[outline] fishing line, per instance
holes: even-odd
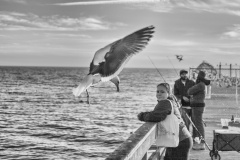
[[[176,96],[174,94],[171,94],[171,96],[177,105],[179,109],[182,107],[178,100],[177,100]],[[150,58],[148,55],[149,58],[152,63],[154,65],[155,68],[158,72],[166,84],[166,81],[158,69],[156,68],[156,66],[154,65],[153,61]],[[194,123],[191,121],[190,122],[192,122],[193,126],[195,126]],[[187,113],[185,113],[187,115]],[[176,71],[176,70],[175,71]],[[177,72],[176,72],[177,73]],[[189,117],[190,118],[190,117]]]
[[[166,84],[166,81],[162,75],[153,62],[149,56],[148,57],[150,61],[153,65],[161,77],[164,81]]]
[[[167,57],[168,59],[174,69],[176,74],[178,75],[178,74],[174,66],[168,56]]]
[[[177,105],[179,109],[182,107],[181,105],[174,94],[171,94],[171,96]],[[193,126],[197,131],[201,137],[203,137],[199,132],[195,125],[194,124],[191,119],[187,114],[188,113],[185,113],[188,118]],[[149,59],[154,66],[155,68],[158,72],[166,84],[166,82],[164,78],[160,72],[154,64],[152,60],[151,60],[149,56],[148,57]],[[171,62],[169,58],[168,58],[174,69],[177,75],[178,75],[177,71],[176,70]],[[204,124],[206,128],[206,123],[202,120],[202,121]],[[206,139],[202,138],[204,141],[205,143],[205,140]],[[209,148],[209,147],[207,144],[206,146]]]
[[[166,83],[167,83],[165,79],[164,78],[161,73],[154,64],[152,60],[151,60],[149,56],[148,57],[154,66],[155,68],[158,72],[164,81]],[[171,94],[172,98],[173,96],[174,102],[175,100],[177,104],[178,102],[176,98],[175,95]],[[181,105],[179,104],[178,104],[179,106]]]
[[[166,83],[167,83],[160,71],[159,71],[153,62],[150,58],[148,55],[148,57],[149,59],[153,65],[160,75],[164,81]],[[180,109],[181,107],[181,106],[178,101],[175,95],[173,94],[171,94],[171,96],[177,104]]]
[[[169,61],[174,69],[176,74],[177,74],[178,77],[178,74],[174,66],[171,62],[171,61],[167,55]],[[175,98],[175,100],[178,105],[179,106],[181,106],[178,108],[182,107],[178,102],[175,96],[175,95],[172,94],[173,98]],[[202,120],[202,121],[206,128],[206,124],[204,120]],[[193,126],[194,126],[193,122],[191,121]],[[186,115],[190,118],[187,114],[186,112]]]

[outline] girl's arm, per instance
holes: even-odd
[[[164,120],[167,116],[168,115],[170,114],[172,109],[171,104],[168,100],[163,100],[159,102],[158,103],[154,109],[153,111],[149,112],[142,112],[138,115],[138,119],[142,121],[149,122],[159,122]]]

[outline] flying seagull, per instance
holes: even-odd
[[[154,26],[148,26],[133,33],[108,45],[103,48],[102,48],[97,51],[96,52],[90,65],[89,73],[83,78],[78,87],[73,89],[73,95],[76,97],[80,96],[82,92],[86,90],[91,86],[95,85],[101,81],[104,82],[110,81],[114,83],[117,87],[119,92],[119,80],[120,82],[118,75],[122,70],[130,58],[134,55],[141,51],[148,43],[152,37],[152,35],[154,32]]]
[[[183,56],[181,55],[176,55],[176,57],[179,61],[179,63],[182,59],[183,61]]]

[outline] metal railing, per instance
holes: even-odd
[[[154,142],[155,144],[157,129],[157,123],[146,122],[140,127],[124,142],[113,152],[105,159],[108,160],[148,160],[161,159],[161,155],[164,150],[164,148],[160,148],[154,147]],[[153,152],[150,156],[150,150],[153,150]]]

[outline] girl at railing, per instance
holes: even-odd
[[[149,112],[142,112],[138,114],[138,118],[140,121],[151,122],[160,122],[165,120],[167,116],[171,114],[172,110],[172,108],[174,109],[174,113],[179,119],[179,144],[176,148],[171,147],[167,147],[165,155],[164,160],[188,160],[189,153],[191,148],[192,148],[193,142],[191,135],[187,129],[181,117],[181,115],[177,106],[175,102],[172,100],[170,90],[171,92],[170,87],[168,83],[160,83],[157,87],[156,97],[158,102],[153,111]]]

